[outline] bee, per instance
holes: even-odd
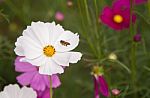
[[[66,46],[70,45],[70,43],[63,40],[60,41],[61,45]]]

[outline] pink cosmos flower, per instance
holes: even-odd
[[[107,83],[105,80],[105,78],[103,76],[103,71],[102,73],[103,69],[102,67],[94,66],[93,70],[94,82],[94,92],[95,98],[100,98],[99,94],[99,90],[100,92],[103,96],[108,97],[109,95],[109,91]]]
[[[49,79],[50,80],[48,75],[45,75],[39,74],[38,69],[36,66],[31,65],[31,64],[26,62],[22,62],[20,61],[22,57],[17,57],[15,61],[15,70],[18,72],[22,72],[22,74],[21,75],[17,77],[17,81],[23,86],[25,86],[30,85],[34,90],[39,91],[44,91],[45,89],[50,87],[50,83]],[[58,76],[56,75],[52,75],[52,87],[55,88],[61,85],[61,83]]]
[[[130,0],[116,0],[113,2],[113,6],[117,6],[116,5],[121,7],[124,8],[130,8]],[[139,5],[147,2],[149,0],[133,0],[133,5]]]
[[[57,13],[56,11],[55,18],[57,21],[63,21],[64,19],[64,14],[63,13],[58,11]]]
[[[130,22],[130,9],[121,9],[119,5],[115,5],[117,6],[113,6],[112,8],[107,6],[104,8],[100,16],[100,18],[102,22],[103,23],[115,30],[121,30],[127,28],[129,28]],[[136,19],[136,17],[133,13],[132,18],[132,22],[135,23]]]

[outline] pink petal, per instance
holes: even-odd
[[[98,82],[95,76],[94,79],[94,92],[95,98],[100,98],[99,94],[98,85],[99,87]]]
[[[18,72],[29,72],[36,71],[37,70],[35,66],[33,66],[29,63],[25,62],[20,62],[20,59],[24,57],[17,57],[15,61],[15,70]]]
[[[56,88],[61,85],[61,83],[59,77],[56,75],[52,75],[52,87],[55,88]]]
[[[148,0],[135,0],[135,2],[137,5],[142,4],[148,2]]]
[[[26,72],[28,73],[24,73],[17,77],[17,79],[18,83],[24,86],[29,85],[31,81],[36,73],[37,72]]]
[[[47,89],[46,89],[43,91],[37,91],[38,98],[50,98],[50,91],[48,87]]]
[[[55,88],[59,87],[61,84],[59,77],[57,75],[53,75],[51,76],[52,78],[52,87]],[[44,76],[44,80],[48,88],[49,86],[50,88],[50,77],[48,76]]]
[[[100,86],[100,91],[102,94],[103,95],[107,97],[109,96],[109,91],[108,86],[103,76],[99,76],[98,78]]]
[[[113,5],[113,7],[126,8],[130,8],[130,0],[114,0]],[[148,0],[133,0],[133,3],[134,5],[138,5],[148,2]]]
[[[126,28],[129,28],[130,24],[130,11],[131,10],[127,9],[123,11],[122,14],[124,18],[123,26]],[[136,14],[135,16],[133,12],[132,17],[132,22],[135,23],[136,21]]]
[[[48,89],[46,89],[43,94],[41,98],[50,98],[50,90]]]
[[[43,75],[39,74],[38,72],[33,78],[30,84],[32,88],[38,91],[44,91],[46,89],[46,85],[44,80]]]

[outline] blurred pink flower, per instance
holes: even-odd
[[[107,6],[104,8],[100,16],[101,22],[105,24],[115,30],[121,30],[127,28],[129,28],[130,22],[130,9],[126,8],[128,9],[122,9],[121,10],[120,5],[115,5],[117,6],[113,6],[112,8]],[[136,19],[136,17],[133,13],[132,18],[132,22],[135,23]]]
[[[120,90],[116,89],[112,89],[112,91],[111,91],[114,96],[118,96],[120,94]]]
[[[50,80],[48,75],[45,75],[39,74],[38,69],[38,67],[34,66],[29,63],[25,62],[21,62],[20,59],[23,57],[17,57],[15,61],[15,70],[18,72],[22,72],[22,74],[21,75],[17,77],[17,81],[22,85],[25,86],[30,85],[34,90],[39,91],[44,91],[45,89],[50,87],[50,83],[49,79]],[[52,75],[52,87],[55,88],[56,88],[61,85],[61,83],[58,76],[56,75]]]
[[[57,13],[56,11],[55,18],[57,21],[63,21],[64,19],[64,14],[63,13],[58,11]]]
[[[130,8],[130,0],[116,0],[113,2],[113,6],[117,6],[116,5],[121,7],[124,8]],[[139,5],[147,2],[149,0],[133,0],[133,5]]]

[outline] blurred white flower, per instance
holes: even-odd
[[[17,84],[13,85],[11,84],[7,86],[4,88],[4,91],[0,92],[0,98],[36,98],[37,96],[35,90],[34,92],[32,88],[28,88],[26,87],[20,88]]]
[[[14,50],[16,54],[20,56],[24,56],[24,60],[32,64],[32,65],[39,66],[39,73],[42,74],[50,75],[64,72],[63,66],[69,66],[69,63],[76,63],[81,59],[82,55],[80,52],[72,52],[73,49],[78,46],[79,42],[79,35],[77,34],[75,34],[70,31],[65,30],[58,24],[57,26],[54,22],[52,23],[34,22],[32,22],[31,26],[28,26],[27,29],[23,31],[23,35],[18,38],[16,44],[15,42],[16,47]]]

